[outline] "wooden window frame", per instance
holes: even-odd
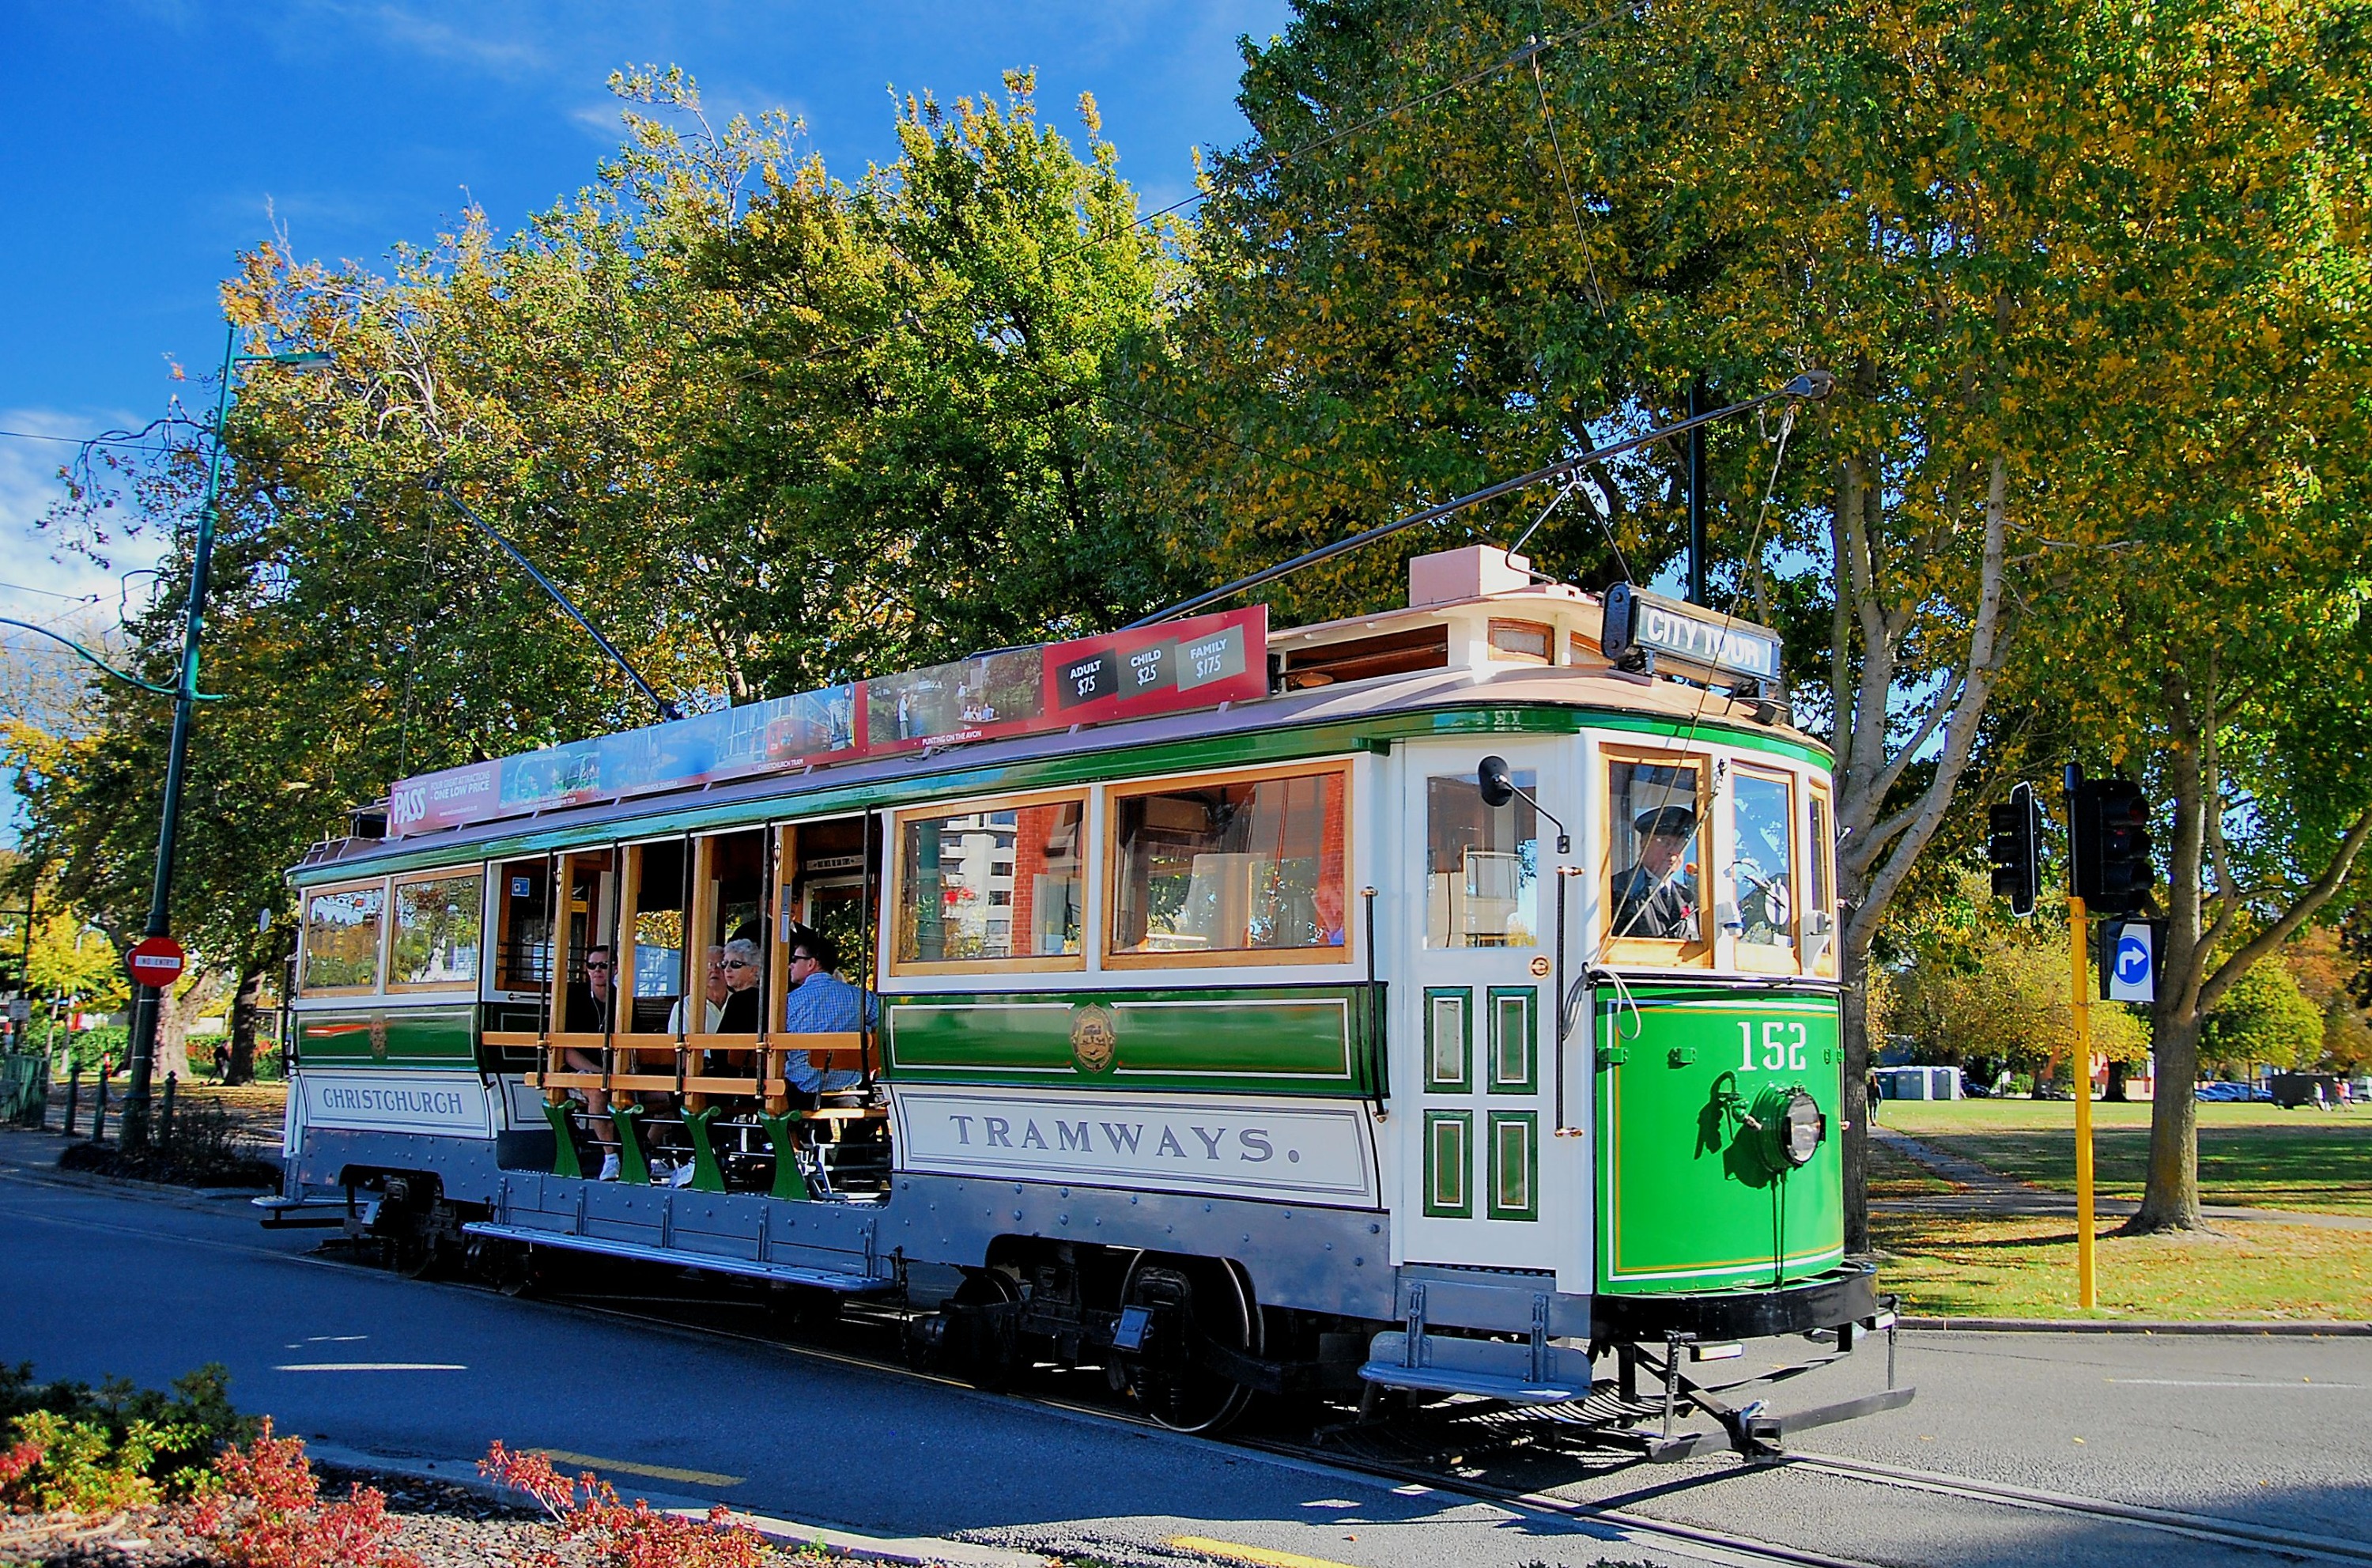
[[[617,1034],[637,1041],[636,1049],[645,1049],[640,1042],[667,1040],[671,1049],[676,1037],[665,1028],[645,1031],[634,1029],[633,978],[638,968],[634,929],[640,913],[639,890],[644,853],[652,846],[683,844],[687,881],[692,859],[686,835],[677,834],[628,842],[618,846],[623,858],[620,871],[619,918],[613,960],[621,960],[612,979],[617,990],[612,1010],[613,1019],[622,1019]],[[689,995],[692,912],[688,906],[682,910],[684,935],[678,953],[678,1001]]]
[[[384,984],[390,963],[389,947],[392,899],[389,877],[382,877],[308,888],[304,892],[299,923],[300,947],[298,999],[320,996],[362,996],[385,994]],[[309,905],[314,898],[366,890],[375,888],[381,893],[378,936],[375,945],[375,973],[371,983],[360,986],[312,986],[302,981],[310,957],[309,928]]]
[[[1220,968],[1239,969],[1287,966],[1348,966],[1357,962],[1364,935],[1353,914],[1352,899],[1357,895],[1356,878],[1352,875],[1356,824],[1353,759],[1168,775],[1106,785],[1103,790],[1101,907],[1096,941],[1102,968],[1111,970]],[[1133,796],[1163,793],[1181,786],[1197,788],[1331,776],[1342,779],[1344,941],[1341,944],[1303,947],[1122,952],[1113,947],[1122,858],[1118,837],[1121,802]]]
[[[1700,771],[1696,799],[1697,842],[1700,854],[1698,898],[1699,938],[1694,942],[1605,935],[1599,941],[1599,962],[1659,969],[1690,970],[1715,968],[1715,956],[1703,861],[1710,859],[1712,801],[1715,760],[1710,752],[1624,746],[1599,746],[1598,774],[1604,807],[1599,869],[1596,875],[1596,895],[1600,903],[1601,928],[1610,931],[1614,912],[1610,896],[1617,842],[1633,830],[1629,822],[1614,820],[1611,772],[1614,766],[1623,764],[1671,767],[1692,762]]]
[[[394,876],[388,879],[383,918],[385,952],[381,979],[382,988],[387,994],[467,992],[475,996],[488,973],[485,923],[485,894],[488,884],[487,863],[482,860],[448,868]],[[469,980],[399,982],[392,977],[393,953],[396,939],[399,889],[409,885],[453,879],[465,875],[473,875],[480,880],[479,905],[480,932],[478,969]]]
[[[1806,967],[1806,972],[1820,978],[1835,979],[1838,973],[1838,957],[1843,933],[1837,907],[1838,897],[1834,857],[1835,811],[1831,786],[1817,773],[1805,775],[1804,830],[1807,842],[1807,878],[1820,888],[1824,901],[1820,909],[1829,925],[1821,953]],[[1798,954],[1808,952],[1812,936],[1808,919],[1814,905],[1804,900],[1799,911]],[[1816,802],[1830,829],[1826,835],[1814,830],[1813,810]]]
[[[1736,935],[1728,937],[1733,968],[1745,973],[1796,974],[1803,972],[1804,935],[1804,904],[1801,897],[1802,816],[1807,807],[1799,799],[1799,774],[1783,768],[1733,760],[1730,768],[1730,814],[1724,826],[1731,841],[1727,847],[1732,863],[1736,858],[1736,787],[1738,778],[1750,776],[1764,783],[1778,783],[1786,790],[1786,819],[1790,840],[1792,915],[1789,943],[1784,947],[1751,944]],[[1725,868],[1723,891],[1726,897],[1735,894]]]
[[[1541,667],[1552,666],[1556,662],[1557,629],[1553,623],[1510,617],[1492,617],[1487,619],[1483,641],[1489,661]],[[1504,647],[1495,640],[1503,631],[1539,635],[1544,651],[1539,655]]]
[[[1086,896],[1095,884],[1092,862],[1095,846],[1092,790],[1083,785],[925,805],[890,811],[883,846],[881,919],[876,934],[880,965],[893,978],[1030,973],[1085,972],[1093,945],[1086,923],[1095,912],[1086,907]],[[928,960],[899,960],[899,926],[904,913],[903,831],[909,822],[1066,804],[1079,806],[1079,846],[1083,929],[1079,952],[1073,954]]]

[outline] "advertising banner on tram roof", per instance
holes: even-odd
[[[1215,706],[1266,695],[1266,607],[1253,607],[1095,637],[1001,650],[939,666],[788,696],[404,779],[390,790],[390,835],[404,837],[578,804],[704,785],[771,772]]]

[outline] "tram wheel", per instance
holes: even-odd
[[[1204,1340],[1238,1353],[1258,1355],[1264,1342],[1262,1322],[1248,1280],[1233,1263],[1219,1260],[1145,1253],[1133,1260],[1121,1290],[1121,1307],[1151,1308],[1153,1316],[1141,1350],[1117,1353],[1125,1385],[1136,1400],[1157,1424],[1183,1433],[1213,1433],[1223,1429],[1241,1415],[1253,1391],[1206,1366],[1197,1352]]]
[[[1010,1316],[970,1309],[1011,1306],[1021,1301],[1021,1288],[1016,1272],[1003,1266],[970,1271],[947,1305],[942,1354],[955,1371],[983,1390],[1000,1393],[1011,1385],[1020,1359]]]

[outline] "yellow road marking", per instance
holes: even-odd
[[[1262,1568],[1352,1568],[1347,1564],[1316,1557],[1195,1536],[1168,1537],[1165,1543],[1173,1548],[1232,1561],[1259,1565]]]
[[[524,1451],[538,1454],[556,1463],[587,1467],[599,1470],[610,1470],[673,1481],[716,1486],[736,1486],[743,1483],[748,1478],[692,1469],[644,1464],[537,1446]]]

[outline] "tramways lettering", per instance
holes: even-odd
[[[902,1164],[906,1169],[1238,1195],[1259,1193],[1306,1201],[1374,1202],[1378,1191],[1373,1152],[1359,1108],[1303,1102],[1287,1106],[1219,1096],[1178,1099],[934,1087],[900,1090],[896,1096]]]

